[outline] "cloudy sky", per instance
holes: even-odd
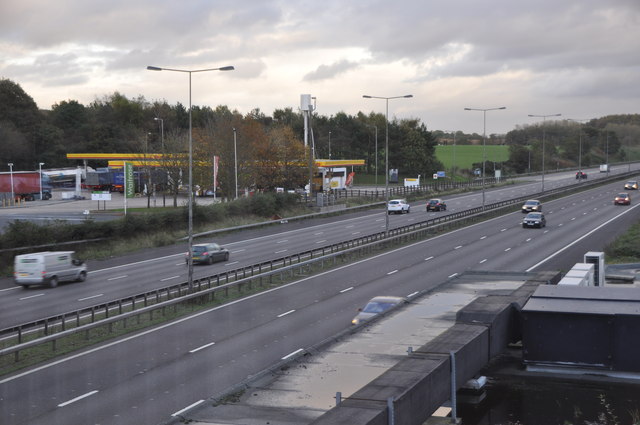
[[[483,133],[483,112],[464,111],[464,107],[484,109],[506,106],[506,110],[486,112],[487,133],[504,133],[519,125],[537,122],[527,114],[543,115],[561,113],[563,118],[584,119],[622,113],[640,113],[640,0],[395,0],[325,0],[321,1],[271,0],[0,0],[0,76],[18,83],[44,110],[63,100],[76,100],[85,104],[116,91],[129,97],[188,104],[188,74],[146,71],[146,65],[192,70],[234,65],[235,71],[192,74],[192,100],[194,105],[226,105],[245,114],[256,107],[269,116],[277,108],[299,108],[301,93],[317,97],[317,113],[328,116],[341,111],[351,114],[385,111],[385,100],[361,98],[363,94],[384,97],[412,94],[414,98],[389,100],[389,116],[420,118],[429,128]]]

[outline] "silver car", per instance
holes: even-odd
[[[378,296],[371,299],[364,308],[360,309],[358,315],[352,319],[352,324],[357,325],[364,321],[368,320],[375,316],[388,310],[400,304],[407,302],[406,298],[393,296]]]

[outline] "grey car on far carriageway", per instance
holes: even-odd
[[[206,264],[211,264],[218,261],[228,261],[229,257],[229,251],[215,243],[194,244],[192,248],[193,252],[193,264],[201,263]],[[185,258],[185,263],[188,264],[188,251]]]

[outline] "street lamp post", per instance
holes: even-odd
[[[42,162],[39,163],[39,167],[40,189],[40,200],[44,199],[43,198],[42,187],[42,166],[45,164]]]
[[[375,132],[375,168],[375,181],[376,193],[376,197],[377,199],[378,184],[378,130],[377,125],[371,125],[365,124],[366,127],[374,128]]]
[[[582,146],[582,122],[584,121],[588,121],[588,119],[569,119],[569,121],[572,121],[578,123],[579,127],[579,152],[578,171],[580,172],[582,171],[581,166]],[[578,181],[579,184],[582,180],[582,178],[581,177]]]
[[[528,114],[529,117],[543,118],[543,128],[542,151],[542,174],[541,191],[544,192],[544,187],[545,165],[545,135],[546,125],[545,125],[547,117],[551,117],[562,116],[559,112],[558,114],[540,115]]]
[[[227,66],[215,68],[192,70],[188,70],[151,66],[147,66],[147,70],[156,71],[170,71],[186,73],[189,75],[189,156],[189,188],[188,211],[188,287],[191,292],[193,288],[193,255],[193,152],[192,121],[192,86],[191,81],[193,73],[212,71],[227,71],[234,70],[234,66]]]
[[[237,135],[236,137],[237,132],[235,127],[233,128],[234,144],[234,164],[235,186],[235,199],[239,198],[238,197],[238,175],[237,154]]]
[[[163,123],[163,119],[156,117],[154,117],[154,120],[160,122],[161,130],[161,149],[163,153],[164,151],[164,138]]]
[[[408,95],[389,97],[381,97],[377,96],[363,95],[363,98],[377,99],[381,99],[385,100],[386,104],[386,118],[385,123],[386,127],[385,144],[385,211],[384,209],[385,217],[385,238],[388,234],[389,228],[389,216],[388,212],[389,192],[389,166],[388,162],[389,154],[388,156],[389,149],[388,145],[389,137],[389,129],[388,106],[390,99],[409,98],[413,98],[413,95],[409,94]],[[376,133],[377,135],[377,128]]]
[[[15,203],[14,187],[13,178],[13,163],[8,163],[8,165],[10,169],[10,176],[11,196],[11,202],[12,204]]]
[[[329,131],[328,134],[328,158],[331,159],[331,131]]]
[[[496,110],[503,110],[507,108],[503,106],[504,107],[488,108],[464,108],[464,110],[469,111],[479,111],[483,112],[483,150],[482,173],[482,208],[484,211],[485,205],[485,174],[486,152],[486,112]]]

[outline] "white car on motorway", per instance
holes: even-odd
[[[410,205],[403,199],[396,199],[389,201],[387,206],[388,214],[393,214],[391,213],[399,214],[410,213]]]

